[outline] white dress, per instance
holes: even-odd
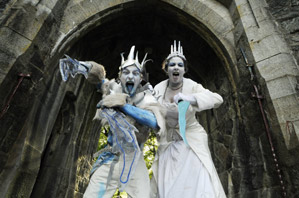
[[[167,198],[174,198],[178,197],[191,198],[204,197],[211,198],[215,197],[219,198],[226,197],[211,157],[208,145],[208,141],[206,132],[198,122],[195,117],[195,112],[218,107],[223,101],[221,96],[204,88],[199,84],[189,79],[183,78],[182,94],[192,94],[196,98],[198,106],[189,106],[186,115],[186,136],[189,146],[186,145],[180,136],[176,109],[177,105],[173,103],[169,104],[164,102],[164,97],[168,82],[168,80],[163,81],[155,86],[156,95],[159,102],[167,108],[167,111],[172,111],[172,113],[167,113],[166,122],[166,132],[159,134],[159,146],[156,158],[153,164],[153,177],[151,183],[151,188],[152,197]]]

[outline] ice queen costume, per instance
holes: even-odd
[[[222,97],[218,94],[210,91],[194,81],[187,78],[183,78],[183,84],[181,92],[186,95],[193,95],[196,99],[198,105],[190,105],[186,113],[186,123],[185,136],[187,140],[187,144],[184,142],[179,130],[178,115],[178,104],[165,102],[165,93],[170,80],[165,80],[156,85],[154,89],[158,100],[160,104],[167,108],[166,123],[166,132],[159,134],[159,146],[155,161],[152,166],[153,172],[153,177],[151,183],[152,192],[152,197],[165,198],[196,198],[198,197],[211,198],[215,197],[220,198],[226,197],[221,183],[213,163],[208,145],[208,137],[206,132],[196,119],[195,114],[201,111],[218,107],[223,101]]]

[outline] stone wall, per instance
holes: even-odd
[[[292,124],[296,122],[298,113],[297,92],[295,88],[298,72],[297,65],[290,47],[286,42],[285,38],[280,29],[267,10],[269,5],[264,1],[235,1],[230,8],[234,23],[236,27],[235,32],[235,37],[237,45],[236,52],[240,74],[240,80],[244,82],[241,86],[240,95],[241,110],[245,129],[249,148],[252,153],[249,157],[248,163],[254,165],[255,168],[250,170],[256,173],[250,175],[254,182],[254,188],[260,185],[259,181],[263,180],[263,186],[270,187],[255,191],[256,196],[267,197],[275,197],[277,193],[280,193],[280,183],[271,151],[271,143],[278,160],[278,165],[282,173],[282,180],[288,192],[288,196],[297,196],[297,171],[298,161],[295,156],[298,154],[298,139],[295,134],[294,128],[290,127],[289,133],[287,129],[287,120],[292,120]],[[263,118],[260,115],[252,113],[259,111],[257,100],[252,97],[249,92],[254,92],[253,85],[257,85],[259,93],[262,95],[262,105],[266,113],[267,121],[270,126],[270,140],[262,123],[258,124],[244,124],[253,121],[256,123]],[[256,77],[251,80],[249,71],[240,52],[241,47],[247,55],[248,61],[252,66],[252,70]],[[259,163],[262,159],[265,163],[263,164]],[[264,174],[261,179],[261,171]],[[287,135],[291,134],[291,138]]]
[[[269,6],[268,8],[274,20],[278,23],[280,28],[291,48],[297,61],[298,64],[299,60],[299,2],[296,0],[287,0],[283,1],[271,0],[267,0],[267,2]]]
[[[1,157],[0,168],[0,197],[7,197],[57,197],[72,197],[77,193],[82,194],[87,184],[92,154],[97,147],[98,129],[91,121],[95,111],[94,107],[100,96],[95,94],[95,88],[83,82],[80,78],[67,84],[63,83],[59,74],[57,58],[50,57],[50,52],[59,37],[58,28],[61,21],[62,14],[68,1],[11,1],[6,4],[6,9],[2,12],[0,32],[1,36],[1,45],[0,102],[2,108],[9,99],[19,80],[18,73],[30,74],[31,77],[23,80],[11,101],[9,109],[0,120],[1,129],[0,152]],[[77,173],[84,179],[76,180]],[[87,168],[79,170],[78,166]]]

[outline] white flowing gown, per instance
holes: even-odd
[[[163,81],[155,87],[156,95],[160,103],[166,107],[168,111],[173,111],[167,113],[166,122],[166,129],[164,133],[159,134],[159,146],[156,158],[153,164],[153,177],[151,183],[151,188],[152,197],[167,198],[177,198],[181,197],[188,198],[211,198],[215,197],[220,198],[226,197],[221,183],[213,163],[208,145],[208,140],[206,132],[198,122],[195,117],[195,113],[204,110],[218,107],[223,101],[221,96],[206,89],[199,84],[189,79],[183,78],[183,84],[182,93],[187,95],[192,94],[197,99],[197,106],[190,105],[186,114],[186,137],[189,145],[185,144],[179,134],[179,129],[177,115],[177,105],[164,102],[164,97],[168,82],[168,80]]]

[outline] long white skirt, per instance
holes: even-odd
[[[159,198],[211,198],[215,197],[215,195],[211,179],[207,170],[204,166],[191,148],[186,146],[183,141],[178,141],[172,143],[163,153],[159,155],[158,186]]]

